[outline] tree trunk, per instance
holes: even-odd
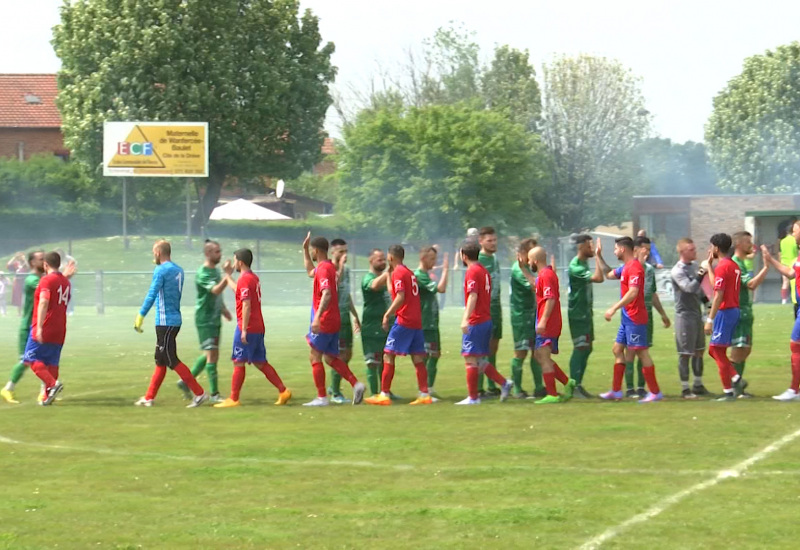
[[[210,170],[204,193],[198,202],[198,206],[192,218],[192,229],[193,233],[199,235],[202,228],[207,224],[210,214],[217,205],[226,176],[225,171],[212,168]]]

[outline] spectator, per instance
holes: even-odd
[[[659,269],[663,269],[664,265],[661,257],[656,246],[655,241],[651,239],[651,245],[650,254],[647,262]],[[647,237],[647,232],[643,229],[637,233],[637,236],[642,237]]]

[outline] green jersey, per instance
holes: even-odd
[[[653,297],[657,289],[655,273],[655,267],[645,261],[644,266],[645,275],[644,288],[644,296],[645,306],[649,312],[652,309]]]
[[[20,327],[29,330],[31,326],[35,292],[41,278],[41,275],[34,273],[29,273],[24,281],[24,300],[21,323]]]
[[[581,260],[577,255],[571,261],[568,267],[569,290],[568,299],[568,317],[571,322],[592,321],[593,317],[593,284],[591,280],[593,274],[586,260]]]
[[[535,311],[535,297],[530,284],[518,262],[514,262],[511,267],[510,288],[510,308],[512,321],[519,318],[529,318]]]
[[[491,307],[500,307],[500,286],[501,272],[499,264],[495,254],[485,254],[480,251],[478,259],[480,263],[484,266],[490,275],[492,288],[491,291]]]
[[[382,328],[382,323],[384,315],[388,309],[391,301],[388,291],[385,287],[376,291],[371,288],[372,282],[379,277],[371,272],[367,272],[362,279],[361,286],[363,301],[363,309],[361,321],[361,329],[362,335],[366,337],[373,336],[378,336],[382,337],[386,334]]]
[[[438,283],[431,278],[429,272],[418,268],[414,273],[419,286],[422,320],[422,326],[423,330],[435,330],[439,328],[439,308],[437,299],[438,291]]]
[[[739,302],[740,315],[740,319],[748,320],[753,318],[751,293],[747,285],[753,278],[753,273],[746,269],[746,260],[740,259],[735,255],[731,258],[738,266],[741,272],[741,278]]]
[[[196,306],[195,311],[195,323],[197,327],[217,328],[221,327],[221,317],[223,305],[223,298],[221,293],[217,295],[212,293],[212,289],[219,284],[222,279],[220,270],[216,268],[210,268],[202,265],[197,271],[195,280],[197,292]]]
[[[341,275],[339,278],[337,286],[339,303],[339,310],[342,321],[346,321],[349,320],[350,314],[351,292],[350,288],[350,270],[346,266],[342,271]]]

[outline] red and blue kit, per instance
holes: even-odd
[[[616,342],[625,346],[630,349],[644,349],[648,347],[648,335],[647,331],[648,315],[645,305],[645,293],[644,289],[645,279],[644,268],[637,259],[632,259],[623,266],[614,270],[615,275],[620,279],[620,296],[624,297],[630,289],[635,288],[639,289],[636,299],[622,309],[621,316],[621,324],[616,338]]]
[[[313,322],[321,301],[323,291],[328,290],[332,295],[327,309],[320,316],[320,332],[315,334],[310,329],[306,339],[310,346],[326,355],[339,356],[339,340],[338,335],[341,324],[338,303],[337,271],[331,260],[326,260],[319,263],[314,271],[313,297],[311,318]]]
[[[738,265],[731,259],[725,256],[714,271],[715,278],[714,287],[715,292],[722,292],[722,302],[713,322],[713,328],[710,346],[723,347],[730,347],[732,339],[740,317],[739,300],[741,281],[741,271]]]
[[[385,347],[385,352],[397,355],[425,355],[424,334],[422,328],[421,306],[418,283],[413,273],[405,265],[401,264],[392,271],[390,291],[392,300],[399,294],[403,292],[404,300],[397,312],[395,322],[388,335]]]
[[[247,363],[262,363],[267,361],[264,338],[265,328],[261,308],[261,289],[259,277],[251,271],[246,271],[238,278],[235,299],[237,324],[234,332],[232,359],[236,364]],[[243,320],[242,311],[244,302],[250,302],[250,312],[249,321],[246,328],[247,336],[247,343],[242,342],[241,337]]]
[[[54,272],[42,277],[35,291],[31,329],[23,357],[23,361],[29,364],[36,362],[40,362],[47,366],[59,366],[61,351],[65,340],[66,330],[67,308],[70,298],[71,285],[68,279],[62,274],[58,272]],[[37,342],[34,338],[38,322],[38,311],[41,300],[48,300],[48,305],[43,322],[41,342]]]
[[[490,305],[491,301],[491,278],[485,267],[478,262],[474,262],[466,271],[464,283],[464,292],[465,306],[471,294],[476,296],[476,305],[468,320],[468,332],[462,336],[462,356],[469,356],[482,357],[490,355],[490,343],[492,332],[492,325]]]
[[[536,334],[535,348],[550,346],[552,354],[558,354],[558,343],[562,329],[562,320],[560,300],[560,287],[558,277],[551,266],[547,266],[540,271],[536,281],[535,291],[537,304],[537,323],[542,320],[548,300],[555,300],[555,305],[545,327],[544,334]]]

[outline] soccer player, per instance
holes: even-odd
[[[690,238],[678,240],[677,249],[680,258],[671,271],[675,308],[675,334],[677,351],[679,356],[679,373],[683,399],[693,399],[700,395],[709,394],[702,381],[704,367],[703,356],[705,349],[705,334],[703,329],[702,306],[709,301],[701,287],[701,283],[707,272],[702,266],[698,268],[696,246]],[[690,390],[689,375],[690,361],[695,383]]]
[[[643,374],[649,389],[647,396],[638,401],[643,404],[664,399],[657,382],[654,364],[649,353],[647,337],[647,324],[648,320],[644,299],[644,269],[634,254],[634,241],[629,237],[621,237],[615,240],[615,256],[625,264],[606,274],[607,279],[620,279],[621,299],[605,312],[604,318],[610,322],[617,310],[621,310],[621,324],[612,350],[615,360],[612,389],[600,395],[602,399],[619,401],[623,398],[622,383],[626,369],[626,363],[632,363],[635,356],[642,359],[643,367]]]
[[[795,240],[792,234],[795,218],[791,218],[780,225],[779,234],[779,244],[780,258],[782,265],[791,268],[796,262],[798,255],[798,244]],[[781,290],[782,304],[787,304],[790,300],[790,290],[791,292],[791,300],[794,305],[794,318],[797,318],[796,280],[784,276],[782,279],[782,286]]]
[[[134,329],[142,334],[142,325],[149,310],[155,305],[156,311],[155,327],[156,335],[155,360],[156,365],[147,393],[133,404],[137,406],[152,407],[160,387],[166,375],[167,368],[171,369],[183,380],[194,396],[187,408],[197,407],[207,401],[209,396],[195,379],[186,365],[180,361],[177,355],[176,337],[180,330],[182,322],[180,303],[184,282],[184,270],[171,261],[171,244],[165,240],[159,240],[154,244],[152,252],[156,265],[150,287],[134,323]]]
[[[513,381],[504,379],[493,364],[485,360],[490,352],[490,343],[493,330],[491,315],[492,285],[489,273],[479,260],[480,246],[472,241],[466,241],[461,250],[462,261],[467,267],[464,284],[465,309],[461,324],[462,334],[462,355],[465,359],[468,397],[455,405],[472,405],[481,404],[478,392],[478,380],[480,371],[484,371],[486,376],[501,388],[500,400],[505,402],[513,386]]]
[[[224,303],[222,293],[228,285],[217,266],[221,260],[221,247],[216,241],[206,240],[204,247],[205,262],[197,271],[195,279],[197,294],[195,313],[195,322],[199,338],[200,348],[204,353],[196,360],[191,372],[196,379],[204,370],[207,374],[210,388],[210,394],[209,402],[213,404],[220,403],[224,400],[219,394],[217,365],[219,358],[219,347],[221,328],[221,316],[229,321],[233,318]],[[191,399],[192,395],[185,383],[181,380],[177,382],[179,389],[183,392],[186,399]]]
[[[410,269],[403,264],[405,251],[401,245],[393,245],[389,248],[388,261],[390,270],[392,303],[384,315],[382,322],[383,328],[389,331],[384,352],[384,364],[380,395],[365,399],[368,404],[391,406],[391,384],[394,376],[396,355],[410,355],[415,368],[419,390],[419,397],[410,403],[413,405],[427,405],[433,402],[428,392],[424,334],[422,328],[421,308],[418,282]],[[391,319],[396,316],[394,323],[389,330]]]
[[[740,316],[732,340],[731,363],[739,376],[743,376],[746,362],[752,350],[753,330],[753,316],[751,292],[763,283],[769,270],[769,266],[765,263],[762,269],[755,276],[747,266],[747,259],[753,252],[754,248],[751,234],[745,230],[734,234],[732,238],[734,250],[733,260],[740,270],[741,274],[739,301]],[[750,397],[747,393],[743,391],[742,397]]]
[[[232,359],[234,368],[232,377],[230,397],[214,405],[215,408],[227,408],[240,406],[239,395],[245,379],[247,362],[254,365],[280,393],[276,405],[285,405],[292,396],[291,391],[286,388],[274,368],[267,360],[264,338],[265,328],[261,308],[261,285],[258,277],[251,269],[253,254],[249,249],[243,248],[235,252],[233,265],[227,261],[224,267],[226,284],[235,291],[237,325],[234,333]],[[238,281],[234,281],[232,274],[234,269],[240,273]]]
[[[428,387],[428,391],[432,395],[437,372],[437,364],[441,355],[439,323],[439,306],[436,294],[446,293],[448,278],[448,254],[444,253],[441,279],[437,282],[431,278],[430,272],[436,265],[438,250],[431,246],[425,246],[420,251],[419,255],[420,261],[419,266],[414,274],[419,285],[422,319],[422,323],[427,359],[426,364]]]
[[[61,256],[55,252],[48,252],[44,258],[45,275],[41,279],[35,291],[31,330],[26,346],[23,359],[44,385],[44,397],[39,403],[44,406],[49,406],[63,389],[63,385],[59,380],[59,366],[61,353],[65,339],[67,311],[70,295],[70,282],[59,270],[61,263]]]
[[[605,280],[604,272],[608,272],[609,268],[602,256],[602,246],[600,238],[597,239],[597,247],[593,249],[592,237],[586,233],[575,237],[576,249],[576,255],[570,263],[568,269],[569,283],[568,306],[568,320],[573,346],[573,350],[570,360],[570,377],[576,381],[576,395],[585,399],[594,397],[584,389],[582,383],[588,363],[589,357],[593,350],[594,331],[593,316],[593,284],[601,283]],[[595,266],[594,273],[589,267],[588,260],[595,256]]]
[[[492,283],[492,292],[491,311],[493,327],[490,343],[490,353],[488,360],[490,364],[496,365],[496,355],[498,350],[503,328],[501,298],[501,271],[499,263],[496,257],[497,247],[497,234],[495,229],[489,226],[480,228],[478,241],[481,247],[479,260],[489,273]],[[488,381],[486,393],[483,391],[484,383],[484,378],[482,374],[479,378],[479,391],[481,395],[492,396],[499,396],[501,391],[492,380]]]
[[[380,393],[380,385],[383,363],[383,352],[386,343],[387,333],[382,326],[383,316],[392,302],[386,285],[389,280],[385,253],[380,249],[375,248],[371,252],[369,258],[369,269],[362,279],[361,284],[363,304],[361,334],[362,344],[367,370],[367,377],[372,397]]]
[[[330,244],[332,260],[337,269],[337,281],[338,303],[341,319],[341,325],[339,333],[339,357],[347,366],[352,358],[353,340],[353,326],[350,321],[350,314],[354,320],[356,333],[360,332],[361,326],[358,314],[351,297],[350,270],[346,265],[348,250],[346,242],[342,239],[333,239]],[[331,401],[337,404],[344,404],[350,402],[341,392],[341,382],[342,378],[335,370],[331,368],[331,386],[328,390]]]
[[[543,383],[541,367],[534,356],[535,344],[536,305],[535,288],[524,271],[529,271],[528,260],[528,252],[537,245],[537,240],[529,238],[520,242],[517,253],[517,261],[512,264],[510,282],[510,316],[514,342],[514,357],[511,364],[512,379],[514,383],[513,397],[520,399],[529,398],[528,394],[522,388],[522,367],[528,353],[531,352],[530,367],[534,383],[533,396],[539,398],[544,397],[547,393]]]
[[[704,328],[705,334],[712,336],[709,348],[709,355],[715,359],[723,386],[724,394],[718,401],[734,400],[737,394],[741,395],[746,385],[727,357],[727,350],[730,346],[740,317],[739,305],[740,287],[742,274],[740,268],[729,256],[732,240],[729,235],[722,233],[712,235],[709,262],[710,266],[715,258],[720,260],[714,272],[714,294],[710,313]]]
[[[360,404],[366,387],[353,374],[348,366],[339,356],[339,345],[338,336],[340,328],[340,313],[339,308],[336,267],[328,257],[329,243],[324,237],[315,237],[312,241],[310,231],[303,242],[304,264],[309,277],[314,278],[310,329],[306,338],[310,348],[310,359],[317,397],[303,406],[328,406],[329,402],[325,380],[325,371],[322,359],[353,386],[353,405]]]

